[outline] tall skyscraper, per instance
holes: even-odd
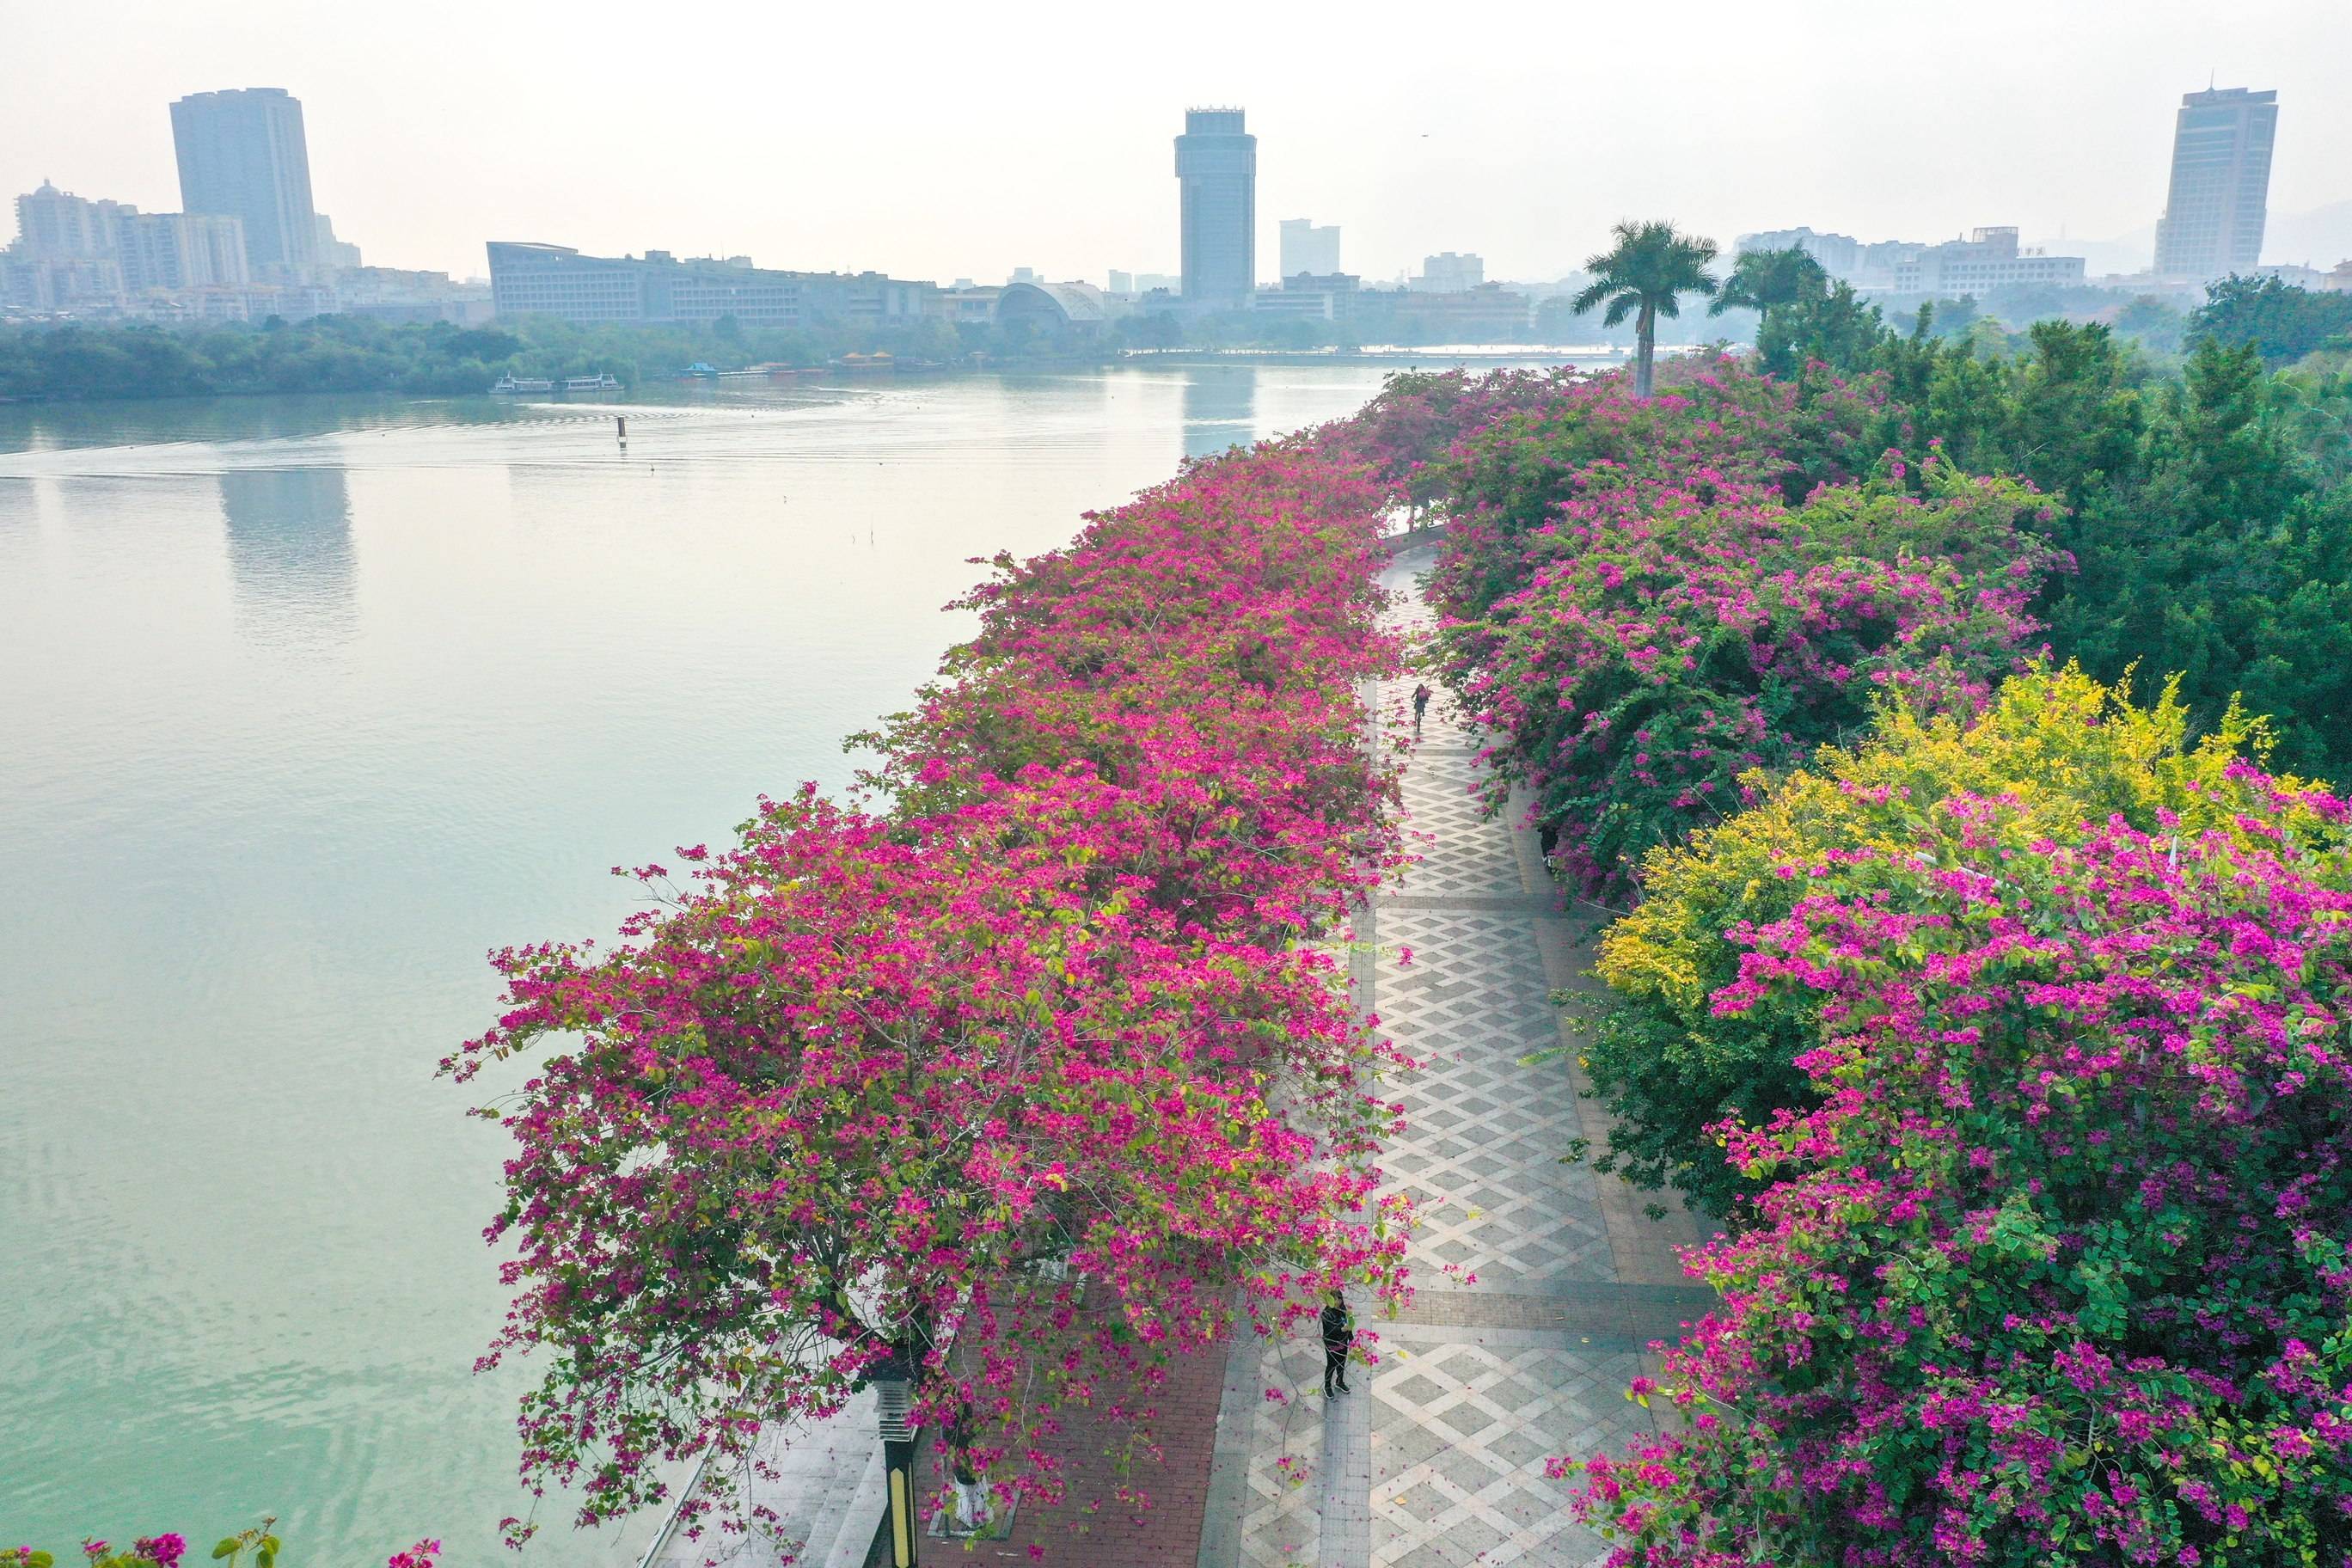
[[[58,189],[46,179],[37,190],[16,197],[19,237],[16,243],[26,253],[47,259],[82,259],[103,256],[112,249],[112,216],[119,204],[91,201]]]
[[[184,209],[190,213],[226,214],[241,218],[250,263],[255,274],[278,281],[309,281],[319,268],[318,234],[300,103],[280,88],[225,90],[194,94],[173,102],[171,112]]]
[[[1181,295],[1189,301],[1244,308],[1255,295],[1255,138],[1244,130],[1244,110],[1238,109],[1195,109],[1186,110],[1185,133],[1175,139],[1176,170],[1181,187]]]
[[[1339,273],[1342,269],[1340,256],[1340,228],[1337,226],[1317,226],[1308,218],[1282,219],[1279,226],[1280,277],[1286,279],[1303,274],[1325,276]]]
[[[2167,208],[2158,226],[2156,270],[2165,276],[2203,279],[2250,270],[2258,263],[2266,220],[2267,195],[2277,118],[2276,91],[2231,89],[2185,93],[2178,114]]]

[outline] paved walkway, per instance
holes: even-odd
[[[1322,1399],[1319,1347],[1310,1336],[1228,1359],[1198,1568],[1448,1568],[1586,1563],[1605,1548],[1570,1519],[1567,1487],[1544,1479],[1546,1458],[1613,1449],[1653,1416],[1623,1398],[1624,1384],[1647,1364],[1644,1347],[1705,1310],[1709,1292],[1685,1280],[1673,1248],[1697,1235],[1680,1210],[1662,1223],[1643,1215],[1650,1196],[1559,1160],[1575,1138],[1605,1132],[1572,1057],[1532,1068],[1522,1058],[1569,1038],[1551,991],[1585,989],[1597,920],[1560,910],[1530,834],[1516,829],[1517,813],[1485,820],[1473,797],[1472,741],[1434,704],[1404,784],[1422,859],[1360,921],[1354,981],[1360,1000],[1422,1068],[1397,1086],[1409,1124],[1384,1161],[1391,1189],[1412,1194],[1421,1212],[1410,1255],[1418,1293],[1398,1321],[1360,1308],[1360,1323],[1379,1335],[1380,1366],[1354,1370],[1354,1395]],[[1426,552],[1400,559],[1387,580],[1402,593],[1431,562]],[[1378,710],[1406,710],[1411,678],[1381,689]],[[1414,598],[1401,619],[1425,626],[1430,616]]]

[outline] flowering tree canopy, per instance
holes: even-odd
[[[1742,953],[1731,932],[1784,918],[1800,897],[1826,890],[1864,897],[1921,849],[1920,813],[1955,794],[1998,796],[2014,803],[2005,825],[2014,848],[2040,840],[2070,842],[2113,819],[2148,832],[2168,820],[2193,831],[2232,831],[2239,813],[2266,804],[2270,783],[2242,766],[2265,742],[2263,727],[2233,710],[2217,731],[2191,741],[2187,712],[2170,686],[2146,708],[2070,667],[2011,679],[1978,720],[1888,704],[1869,737],[1849,749],[1827,749],[1778,779],[1759,772],[1744,781],[1754,805],[1683,844],[1653,849],[1642,868],[1642,901],[1603,935],[1599,970],[1612,993],[1585,1048],[1586,1064],[1612,1116],[1605,1164],[1653,1188],[1669,1180],[1719,1217],[1764,1185],[1723,1159],[1726,1121],[1760,1126],[1781,1109],[1811,1105],[1812,1090],[1795,1063],[1820,1034],[1818,1002],[1792,991],[1732,1012],[1714,1007],[1712,997],[1736,979]],[[2316,813],[2294,810],[2276,820],[2303,842],[2331,830]]]
[[[1563,873],[1595,894],[1625,892],[1642,853],[1737,808],[1741,772],[1784,765],[1866,723],[1881,695],[1927,708],[1971,711],[2017,663],[2033,623],[2025,609],[2057,559],[2019,523],[2039,502],[2014,482],[1971,479],[1933,458],[1917,475],[1893,460],[1869,483],[1822,487],[1792,508],[1776,478],[1788,465],[1771,444],[1789,413],[1755,378],[1731,372],[1696,383],[1706,395],[1616,407],[1606,392],[1580,391],[1557,412],[1502,421],[1467,443],[1458,525],[1466,534],[1438,575],[1450,616],[1443,643],[1445,671],[1475,722],[1491,731],[1496,799],[1515,782],[1528,785]],[[1638,462],[1619,455],[1627,431],[1640,431]]]
[[[1369,753],[1361,683],[1396,668],[1400,650],[1376,626],[1375,550],[1391,495],[1376,446],[1341,427],[1205,463],[1090,523],[1070,550],[997,568],[968,602],[982,624],[912,710],[887,725],[868,785],[888,809],[797,796],[766,803],[731,851],[684,850],[689,887],[641,867],[654,902],[609,952],[559,943],[500,953],[509,1000],[498,1026],[446,1064],[461,1078],[502,1057],[544,1058],[501,1116],[519,1142],[493,1239],[511,1246],[515,1309],[492,1356],[532,1352],[542,1378],[521,1411],[526,1479],[579,1485],[588,1522],[659,1500],[662,1462],[699,1453],[743,1465],[762,1428],[833,1412],[887,1361],[913,1373],[919,1415],[957,1430],[964,1460],[1003,1492],[1055,1495],[1061,1479],[1044,1443],[1067,1405],[1106,1408],[1129,1447],[1146,1447],[1168,1359],[1230,1331],[1235,1311],[1271,1333],[1344,1280],[1401,1289],[1402,1238],[1370,1163],[1394,1111],[1375,1094],[1391,1054],[1350,1007],[1331,957],[1306,944],[1399,858],[1393,762]]]
[[[1612,1539],[1618,1565],[1925,1568],[1927,1564],[2343,1563],[2352,1552],[2352,1145],[2346,1079],[2352,966],[2352,812],[2327,789],[2265,771],[2269,729],[2231,704],[2196,739],[2176,679],[2148,709],[2076,670],[2024,664],[2036,595],[2066,560],[2046,543],[2053,515],[2037,490],[1943,461],[1854,463],[1873,435],[1907,426],[1883,382],[1780,384],[1704,367],[1643,412],[1588,384],[1464,436],[1444,468],[1454,529],[1436,574],[1449,678],[1559,842],[1554,865],[1591,890],[1642,897],[1604,940],[1601,972],[1615,992],[1585,1057],[1615,1117],[1608,1160],[1640,1181],[1675,1181],[1734,1227],[1687,1261],[1724,1301],[1633,1395],[1666,1398],[1678,1419],[1623,1455],[1554,1464],[1583,1474],[1577,1511]]]
[[[1958,794],[1914,809],[1906,843],[1846,851],[1875,886],[1805,891],[1781,918],[1736,928],[1739,974],[1710,1004],[1720,1015],[1791,1004],[1818,1011],[1821,1041],[1797,1059],[1819,1103],[1729,1133],[1729,1154],[1750,1177],[1769,1179],[1751,1230],[1706,1249],[1697,1264],[1727,1300],[1637,1393],[1669,1396],[1688,1422],[1620,1460],[1593,1460],[1580,1510],[1619,1538],[1618,1563],[1654,1564],[2336,1562],[2352,1542],[2351,1131],[2346,1042],[2352,983],[2352,901],[2341,800],[2238,763],[2231,771],[2247,795],[2227,823],[2199,828],[2163,809],[2151,831],[2114,817],[2068,839],[2042,834],[2017,796]]]

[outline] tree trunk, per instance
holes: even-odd
[[[1652,395],[1654,381],[1654,317],[1653,307],[1645,301],[1638,313],[1635,376],[1635,392],[1637,398],[1647,400]]]

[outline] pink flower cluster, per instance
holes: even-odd
[[[1822,1563],[1868,1564],[2341,1561],[2352,1533],[2352,878],[2343,801],[2252,775],[2268,804],[2202,834],[2086,823],[2080,838],[2013,844],[2014,802],[1958,795],[1935,807],[1919,845],[1856,860],[1847,884],[1876,891],[1806,895],[1786,919],[1734,933],[1747,952],[1716,1007],[1734,1013],[1784,993],[1812,999],[1822,1041],[1799,1060],[1822,1103],[1727,1133],[1730,1159],[1771,1184],[1754,1228],[1703,1250],[1692,1267],[1725,1292],[1725,1307],[1670,1353],[1655,1384],[1685,1415],[1683,1426],[1588,1466],[1579,1514],[1619,1537],[1618,1563]]]
[[[492,1356],[529,1352],[543,1375],[520,1413],[528,1483],[578,1483],[585,1522],[657,1500],[662,1463],[702,1452],[740,1472],[763,1429],[831,1413],[886,1366],[912,1372],[919,1418],[957,1428],[971,1463],[1002,1494],[1060,1492],[1062,1411],[1090,1406],[1129,1454],[1152,1451],[1157,1392],[1175,1357],[1246,1323],[1276,1333],[1344,1280],[1402,1290],[1402,1216],[1375,1197],[1374,1156],[1396,1113],[1378,1088],[1394,1056],[1351,1010],[1323,936],[1400,855],[1394,762],[1370,750],[1364,685],[1400,668],[1401,648],[1378,627],[1377,549],[1396,491],[1360,427],[1338,427],[1205,463],[1088,524],[1070,549],[996,568],[968,601],[982,624],[910,712],[868,741],[883,752],[858,805],[800,794],[763,805],[731,851],[680,850],[692,873],[682,891],[659,866],[635,871],[655,900],[609,951],[551,943],[498,953],[509,994],[499,1025],[444,1065],[461,1079],[518,1055],[533,1063],[498,1114],[514,1135],[506,1208],[490,1228],[516,1302]]]
[[[1738,807],[1741,772],[1787,763],[1865,722],[1880,700],[1970,711],[2019,660],[2034,624],[2026,607],[2057,559],[2018,524],[2040,502],[2014,482],[1969,479],[1938,459],[1914,475],[1892,461],[1872,482],[1823,485],[1792,506],[1788,447],[1825,416],[1794,410],[1789,391],[1727,363],[1697,372],[1675,393],[1637,401],[1613,378],[1562,384],[1549,406],[1500,420],[1456,447],[1454,531],[1433,583],[1444,613],[1444,667],[1474,721],[1490,731],[1495,799],[1524,784],[1562,871],[1593,893],[1624,893],[1643,852]]]

